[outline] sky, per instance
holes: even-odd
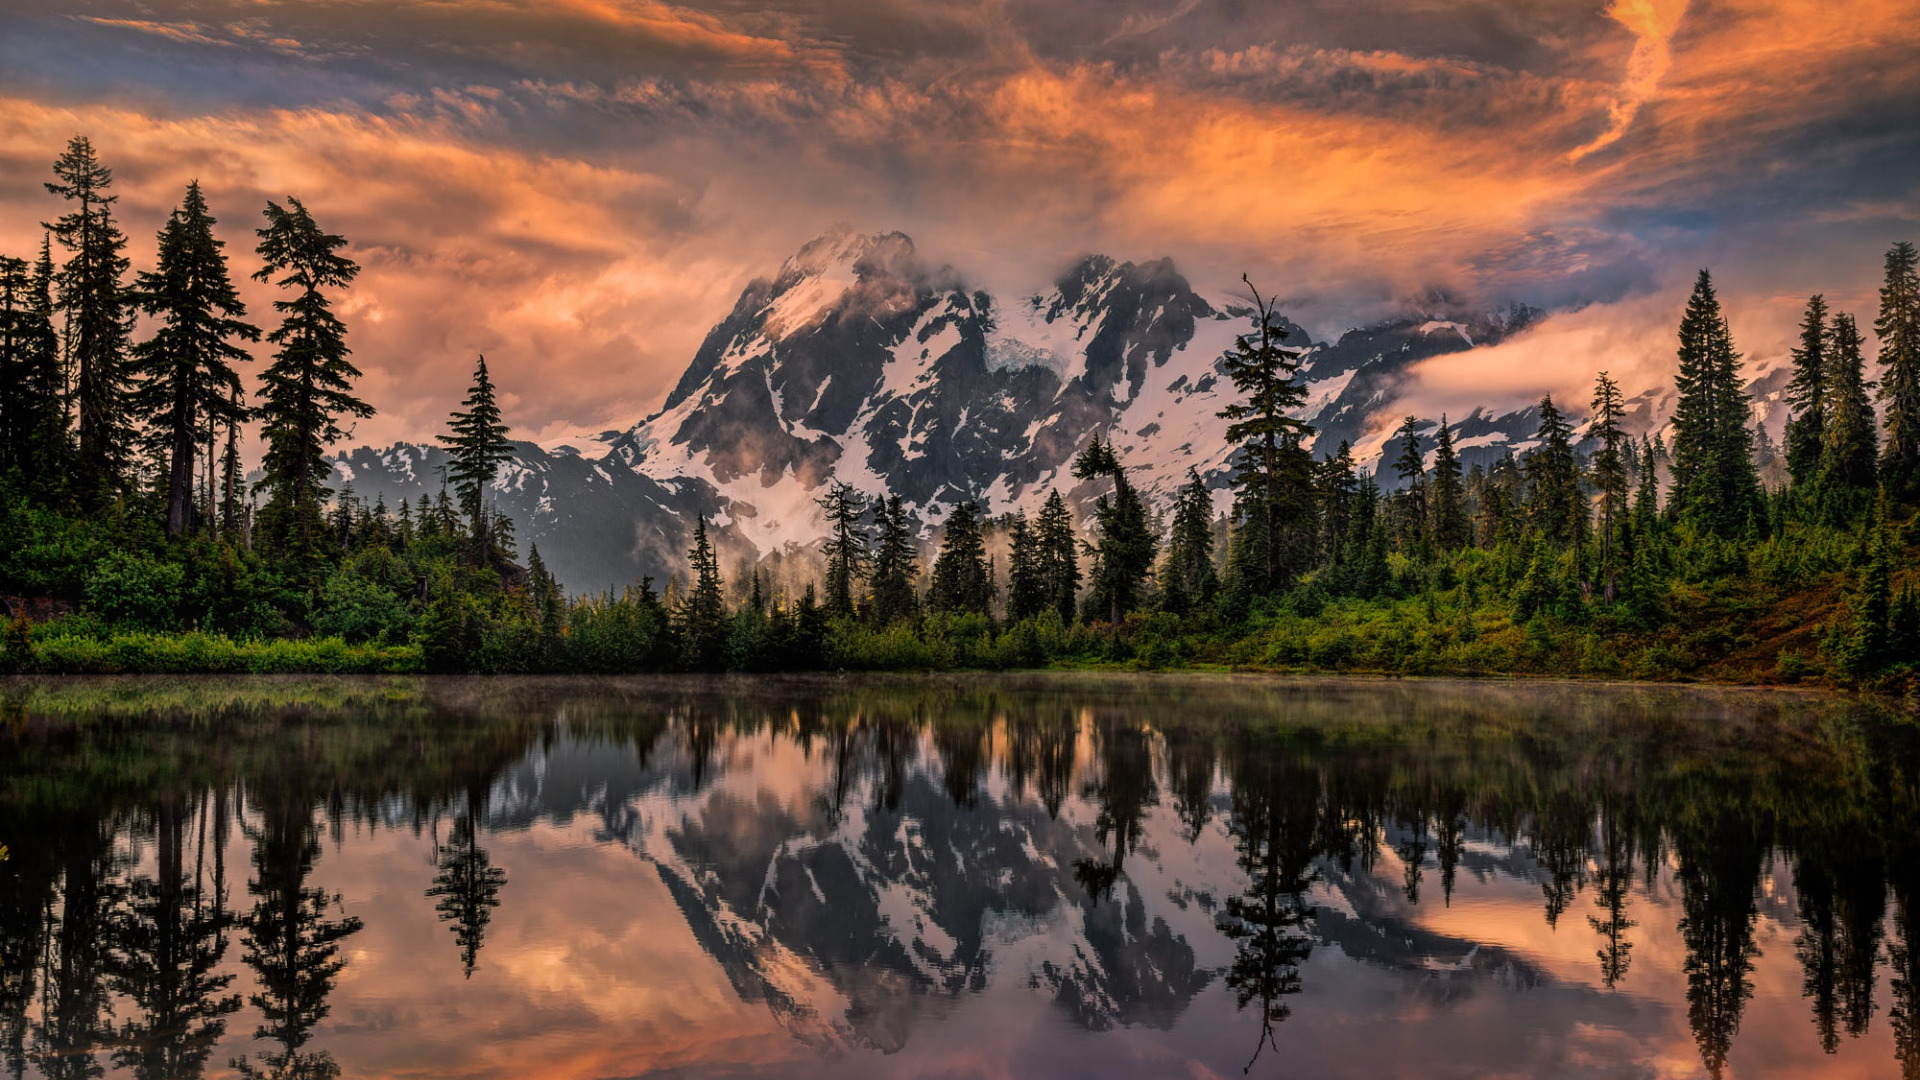
[[[112,169],[136,270],[150,266],[156,231],[190,179],[202,181],[239,276],[255,269],[252,234],[266,200],[297,195],[365,268],[342,305],[374,418],[359,422],[352,441],[375,444],[437,432],[484,351],[517,435],[540,437],[630,424],[652,412],[745,284],[836,223],[909,233],[924,257],[1003,297],[1038,292],[1076,258],[1095,251],[1137,261],[1169,255],[1203,294],[1230,299],[1243,271],[1319,338],[1444,295],[1457,304],[1529,303],[1555,312],[1531,335],[1427,372],[1418,392],[1435,408],[1581,389],[1600,367],[1645,383],[1671,370],[1673,328],[1696,270],[1713,267],[1740,347],[1756,360],[1785,352],[1800,308],[1814,291],[1869,324],[1884,250],[1920,229],[1920,0],[741,0],[72,0],[0,0],[0,253],[31,255],[59,205],[41,186],[69,136],[85,133]],[[268,289],[247,285],[257,322],[270,319]]]

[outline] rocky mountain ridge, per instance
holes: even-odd
[[[864,234],[840,227],[805,245],[771,277],[753,280],[707,336],[660,411],[628,428],[549,448],[521,442],[493,482],[492,497],[517,523],[520,543],[536,543],[561,581],[578,592],[678,571],[695,518],[707,517],[728,559],[753,558],[815,541],[823,530],[815,501],[829,481],[844,481],[869,494],[899,494],[922,525],[935,525],[960,500],[982,499],[992,514],[1036,506],[1055,485],[1078,497],[1066,466],[1094,432],[1110,437],[1141,488],[1162,502],[1194,469],[1213,487],[1224,510],[1230,453],[1219,411],[1236,398],[1219,361],[1251,324],[1247,308],[1200,297],[1167,258],[1139,264],[1090,255],[1061,276],[1049,293],[1003,301],[967,286],[953,269],[926,263],[903,233]],[[1542,313],[1524,306],[1476,313],[1431,306],[1321,343],[1288,321],[1286,343],[1305,349],[1306,419],[1318,428],[1318,449],[1349,441],[1362,461],[1378,463],[1413,366],[1433,357],[1494,345],[1532,328]],[[436,492],[445,458],[439,448],[400,444],[339,454],[333,482],[365,498],[420,499]],[[1538,421],[1530,409],[1454,417],[1455,435],[1468,464],[1527,449]],[[1631,403],[1640,427],[1657,428],[1671,411],[1670,395],[1645,393]]]

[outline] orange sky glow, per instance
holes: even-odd
[[[1231,0],[796,0],[675,4],[626,0],[444,0],[386,3],[212,0],[89,0],[57,7],[0,2],[0,253],[30,255],[56,205],[40,186],[69,135],[87,133],[114,171],[136,270],[150,263],[154,233],[190,178],[204,184],[239,274],[252,272],[251,233],[266,198],[297,194],[366,268],[344,306],[367,397],[381,412],[355,430],[355,443],[422,437],[437,430],[480,351],[489,355],[517,434],[537,437],[628,424],[653,411],[742,286],[835,222],[908,232],[927,256],[1001,296],[1038,291],[1074,257],[1094,250],[1137,261],[1169,254],[1203,293],[1232,296],[1242,271],[1280,295],[1284,309],[1322,338],[1437,292],[1490,305],[1523,301],[1558,313],[1477,371],[1437,371],[1424,391],[1436,403],[1584,387],[1596,366],[1660,376],[1671,357],[1670,329],[1694,269],[1714,266],[1741,346],[1754,359],[1784,353],[1796,307],[1814,290],[1869,322],[1881,251],[1920,230],[1920,5],[1909,0],[1824,4],[1800,0],[1384,0],[1267,5]],[[257,318],[269,297],[247,286]]]

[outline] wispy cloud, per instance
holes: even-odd
[[[1688,7],[1687,0],[1615,0],[1606,13],[1635,35],[1636,39],[1617,98],[1609,105],[1609,128],[1594,140],[1576,148],[1568,154],[1569,161],[1576,161],[1621,139],[1632,125],[1642,106],[1653,98],[1672,63],[1671,39]]]
[[[1728,297],[1859,292],[1893,229],[1920,229],[1920,149],[1908,130],[1920,107],[1920,27],[1907,0],[1859,0],[1840,18],[1821,0],[1717,0],[1710,13],[1683,0],[1617,0],[1606,10],[1568,0],[1383,0],[1257,5],[1161,0],[930,3],[925,0],[403,0],[377,4],[196,0],[90,0],[77,17],[0,10],[0,251],[30,251],[51,208],[39,182],[66,137],[87,131],[116,170],[136,262],[187,178],[203,180],[237,252],[263,199],[298,193],[350,238],[368,270],[354,290],[354,346],[381,414],[363,434],[379,438],[434,429],[476,350],[497,362],[526,428],[621,421],[653,407],[740,287],[834,220],[910,232],[926,254],[996,291],[1037,287],[1074,255],[1095,249],[1133,260],[1171,254],[1198,286],[1226,291],[1244,270],[1276,286],[1317,333],[1337,332],[1436,287],[1488,304],[1509,299],[1652,319],[1651,301],[1703,263],[1751,270],[1725,279]],[[1562,316],[1556,337],[1501,368],[1519,395],[1612,349],[1665,359],[1595,323]],[[1767,320],[1741,332],[1748,348],[1771,350]]]

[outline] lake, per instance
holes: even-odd
[[[1622,686],[1085,674],[1054,676],[606,680],[112,679],[0,682],[0,1057],[10,1076],[542,1077],[1841,1077],[1920,1076],[1920,727],[1831,696]]]

